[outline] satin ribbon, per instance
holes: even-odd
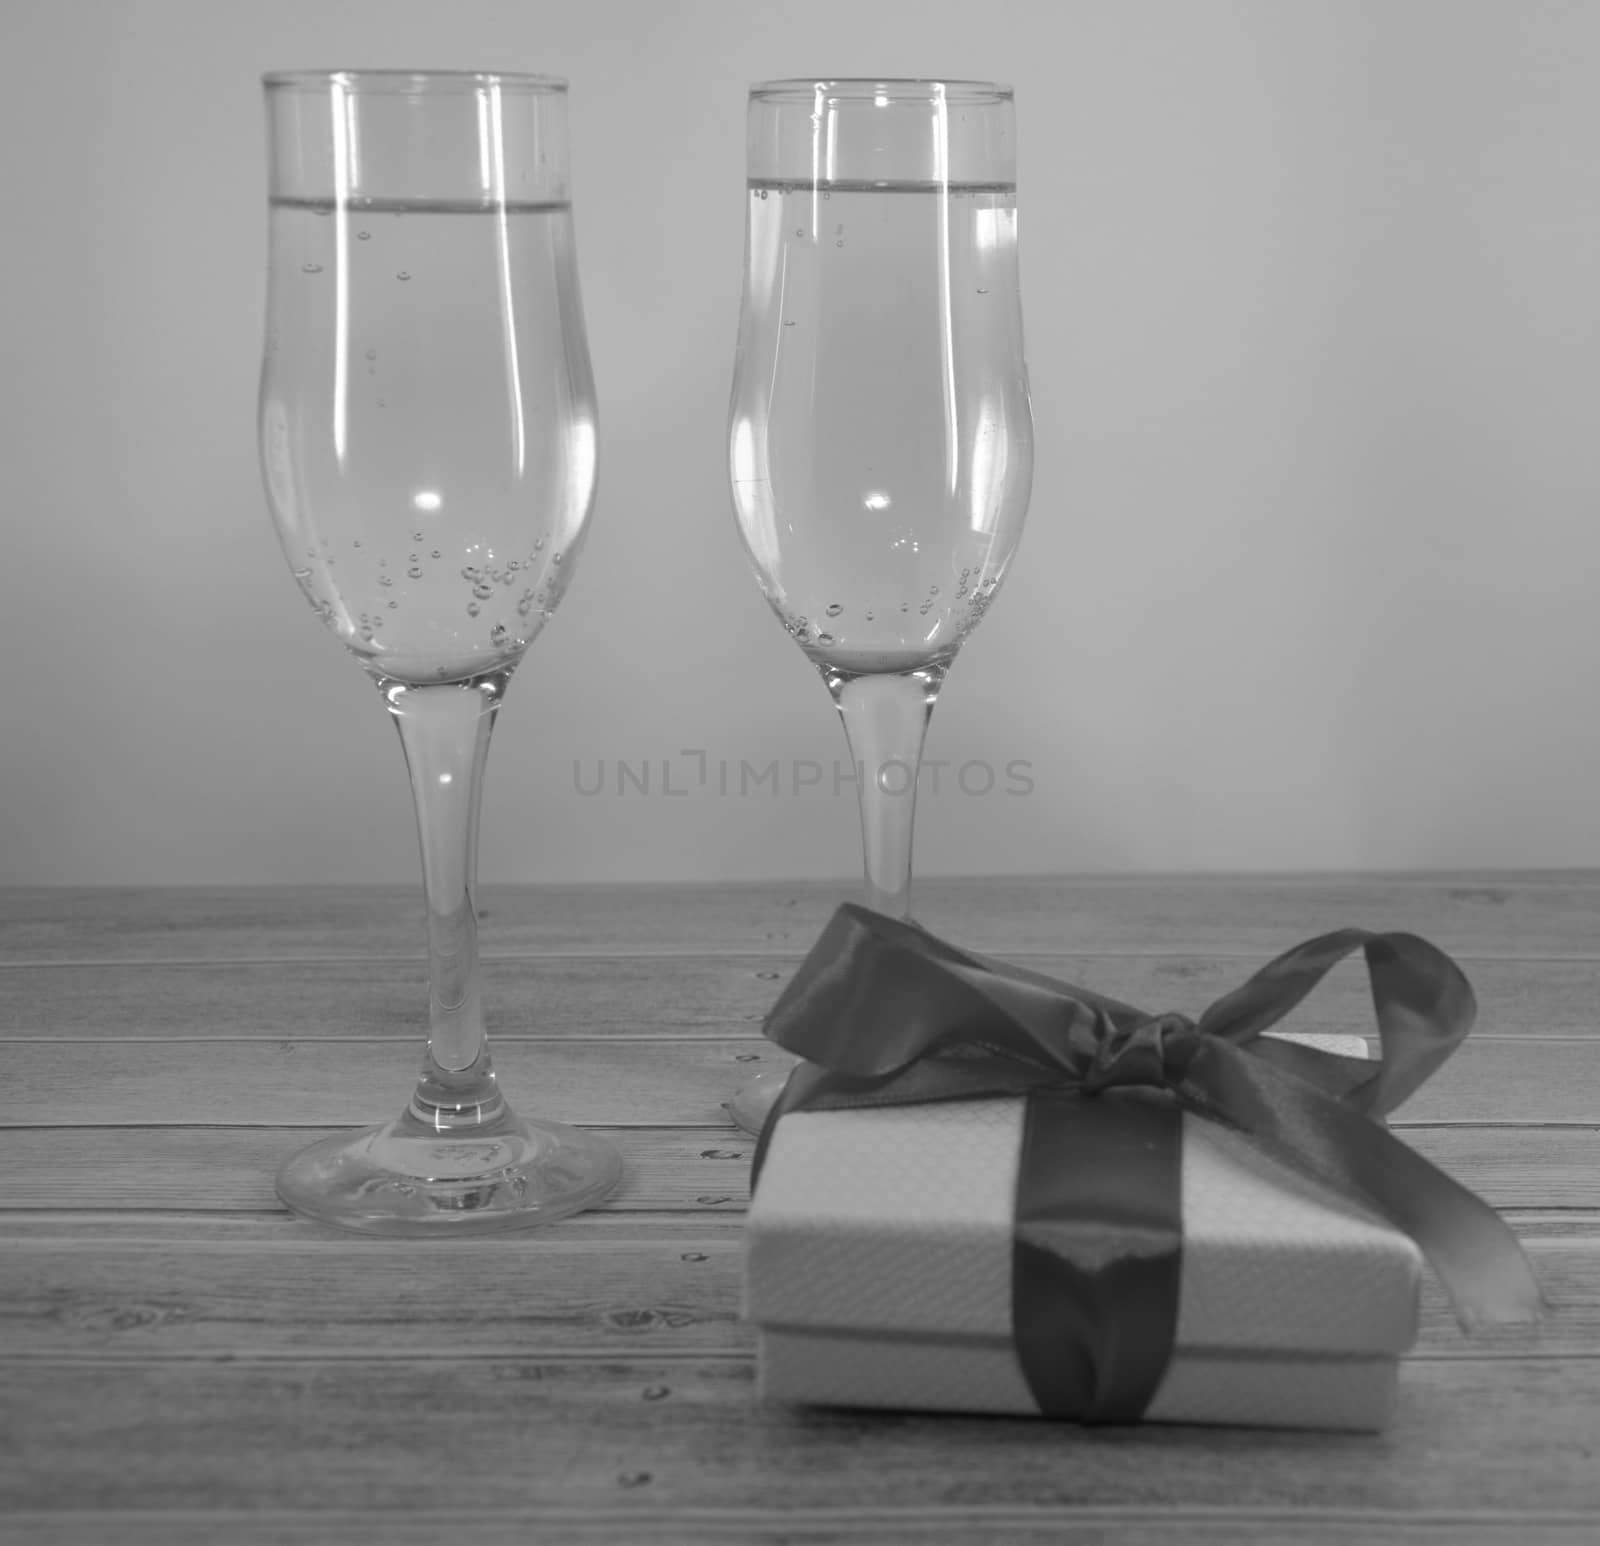
[[[767,1017],[764,1034],[801,1059],[757,1141],[757,1176],[778,1122],[789,1112],[1007,1095],[1028,1098],[1014,1235],[1013,1318],[1019,1358],[1042,1411],[1094,1421],[1131,1420],[1140,1414],[1164,1373],[1175,1330],[1182,1220],[1176,1217],[1182,1109],[1238,1130],[1271,1156],[1377,1212],[1418,1243],[1466,1329],[1536,1320],[1545,1303],[1515,1237],[1487,1205],[1393,1136],[1382,1121],[1434,1073],[1470,1031],[1477,1007],[1465,977],[1448,957],[1415,934],[1345,929],[1307,941],[1282,954],[1194,1020],[1179,1014],[1152,1015],[1090,991],[964,951],[913,925],[846,903],[835,914]],[[1314,989],[1331,967],[1359,949],[1365,954],[1381,1046],[1378,1060],[1353,1059],[1263,1035]]]

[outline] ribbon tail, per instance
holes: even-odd
[[[1536,1323],[1548,1308],[1544,1293],[1514,1233],[1486,1203],[1384,1129],[1375,1127],[1379,1140],[1367,1139],[1371,1171],[1358,1181],[1360,1193],[1419,1245],[1449,1297],[1459,1324],[1468,1333],[1493,1327]]]
[[[1464,1330],[1536,1322],[1547,1307],[1542,1290],[1514,1234],[1488,1205],[1395,1137],[1385,1127],[1309,1085],[1225,1043],[1210,1040],[1193,1061],[1175,1091],[1186,1107],[1241,1130],[1274,1158],[1345,1195],[1363,1201],[1415,1241],[1437,1275]]]

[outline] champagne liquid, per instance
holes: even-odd
[[[314,610],[376,675],[411,682],[470,679],[513,665],[555,608],[571,574],[596,486],[596,412],[578,293],[569,205],[534,205],[500,210],[472,205],[273,203],[269,316],[261,398],[261,447],[269,498],[291,569]]]
[[[948,661],[984,613],[1015,549],[1031,488],[1032,437],[1018,295],[1015,194],[1011,186],[751,184],[746,284],[731,416],[730,475],[740,528],[768,599],[791,635],[820,666],[848,674],[907,670]]]

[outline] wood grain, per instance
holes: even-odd
[[[298,1149],[335,1129],[184,1127],[0,1129],[0,1175],[5,1176],[4,1203],[8,1209],[146,1209],[198,1211],[280,1211],[272,1180],[280,1164]],[[622,1153],[626,1169],[620,1187],[601,1207],[607,1210],[739,1212],[747,1204],[750,1141],[733,1126],[698,1128],[600,1130]],[[1568,1161],[1560,1154],[1550,1161],[1559,1169]]]
[[[412,1043],[427,1033],[427,988],[421,952],[406,958],[328,961],[149,964],[122,961],[6,967],[0,956],[0,1037],[54,1039],[79,1036],[104,1038],[377,1037]],[[593,1035],[752,1034],[793,967],[794,957],[554,957],[533,959],[490,958],[484,970],[485,996],[493,1035]]]
[[[115,1533],[103,1533],[108,1515],[87,1513],[14,1513],[7,1521],[17,1546],[83,1546],[83,1542],[114,1542],[116,1546],[207,1546],[222,1539],[240,1546],[335,1546],[392,1543],[396,1546],[434,1546],[445,1540],[465,1546],[551,1546],[555,1543],[642,1542],[658,1546],[746,1543],[750,1546],[837,1546],[866,1541],[894,1546],[981,1541],[987,1546],[1336,1546],[1569,1546],[1594,1546],[1595,1518],[1589,1511],[1455,1510],[1291,1510],[1280,1508],[1197,1509],[1060,1505],[1023,1507],[996,1502],[885,1509],[794,1507],[777,1510],[655,1506],[642,1520],[640,1508],[433,1509],[192,1511],[143,1511],[114,1514]]]
[[[231,1124],[272,1120],[279,1125],[329,1126],[383,1121],[408,1095],[424,1037],[406,1047],[379,1041],[22,1042],[6,1048],[7,1081],[0,1087],[0,1124],[52,1125]],[[759,1037],[679,1038],[667,1040],[567,1039],[545,1042],[500,1038],[493,1043],[494,1063],[514,1103],[550,1107],[549,1092],[560,1091],[557,1115],[571,1122],[602,1125],[711,1125],[726,1121],[725,1102],[752,1071],[792,1067],[793,1059]],[[1600,1125],[1600,1043],[1600,1037],[1584,1040],[1471,1040],[1400,1110],[1396,1125],[1446,1122],[1507,1125]]]
[[[1307,936],[1347,926],[1420,932],[1454,955],[1494,957],[1600,959],[1600,874],[1582,872],[1520,881],[1506,877],[1264,877],[924,879],[918,885],[918,916],[927,926],[971,948],[1006,953],[1150,953],[1264,961]],[[5,958],[12,961],[328,959],[373,955],[415,960],[423,937],[420,888],[119,889],[13,889],[0,893]],[[489,954],[803,954],[837,903],[858,898],[854,882],[483,888],[482,948]]]
[[[1136,1500],[1146,1509],[1455,1510],[1539,1508],[1564,1513],[1600,1509],[1594,1437],[1571,1420],[1594,1395],[1593,1361],[1469,1359],[1408,1364],[1396,1421],[1382,1437],[1172,1427],[1084,1430],[1028,1419],[929,1418],[759,1407],[749,1361],[616,1359],[324,1360],[317,1359],[11,1364],[8,1398],[29,1415],[15,1434],[15,1465],[0,1476],[0,1507],[42,1509],[69,1498],[78,1509],[274,1507],[291,1495],[299,1508],[636,1508],[641,1525],[661,1508],[785,1509],[820,1502],[853,1509],[970,1505],[987,1499],[1015,1506],[1098,1507]]]
[[[7,1060],[30,1099],[25,1107],[0,1090],[0,1123],[27,1121],[46,1125],[240,1123],[269,1118],[284,1126],[330,1127],[378,1122],[394,1114],[410,1093],[426,1038],[407,1047],[356,1042],[24,1043],[7,1048]],[[509,1040],[493,1044],[494,1063],[513,1102],[575,1123],[605,1125],[713,1125],[729,1121],[723,1105],[752,1070],[793,1063],[761,1039],[676,1040],[669,1043],[596,1040],[534,1044]],[[1590,1062],[1600,1076],[1599,1040]],[[545,1092],[560,1091],[559,1111]]]
[[[816,1506],[778,1510],[655,1508],[642,1520],[640,1509],[357,1510],[147,1511],[116,1514],[114,1533],[104,1533],[108,1516],[90,1513],[14,1513],[7,1522],[16,1546],[82,1546],[86,1542],[114,1542],[116,1546],[208,1546],[223,1539],[237,1546],[435,1546],[445,1539],[460,1546],[554,1546],[558,1543],[649,1542],[651,1546],[728,1546],[837,1546],[866,1541],[892,1546],[981,1541],[987,1546],[1344,1546],[1561,1546],[1593,1546],[1596,1520],[1590,1512],[1418,1510],[1154,1509],[1140,1507],[1012,1506],[966,1503],[929,1508],[851,1509]]]
[[[444,1249],[391,1240],[363,1241],[357,1255],[343,1238],[302,1229],[284,1215],[91,1220],[52,1215],[31,1223],[0,1214],[7,1249],[0,1266],[0,1359],[119,1359],[295,1356],[429,1358],[515,1354],[749,1355],[754,1336],[739,1320],[741,1254],[736,1219],[676,1220],[670,1228],[631,1213],[571,1221],[530,1235],[453,1242]],[[1600,1357],[1600,1215],[1579,1235],[1547,1236],[1533,1219],[1520,1232],[1553,1307],[1544,1324],[1462,1335],[1433,1280],[1426,1282],[1417,1357]]]
[[[0,952],[0,1039],[181,1039],[383,1037],[413,1044],[426,1033],[426,984],[420,951],[404,958],[171,964],[124,961],[8,966]],[[799,960],[799,952],[747,955],[490,957],[483,974],[492,1035],[497,1042],[507,1036],[748,1036],[754,1032]],[[1600,1036],[1600,961],[1466,960],[1465,965],[1480,1003],[1476,1036]],[[1172,1009],[1197,1015],[1267,960],[1215,959],[1190,955],[1045,954],[1025,957],[1030,968],[1154,1012]],[[1293,1015],[1294,1027],[1366,1034],[1373,1024],[1370,988],[1361,965],[1342,963]]]
[[[435,1546],[444,1539],[463,1546],[517,1546],[649,1540],[651,1546],[700,1546],[704,1543],[745,1543],[749,1546],[841,1546],[856,1541],[916,1546],[923,1541],[981,1541],[988,1546],[1352,1546],[1500,1546],[1595,1546],[1595,1519],[1589,1512],[1463,1511],[1300,1511],[1256,1509],[1032,1508],[1007,1508],[1001,1504],[950,1504],[934,1509],[658,1509],[642,1527],[637,1509],[529,1509],[287,1512],[269,1509],[247,1512],[124,1512],[115,1516],[115,1535],[100,1535],[107,1516],[89,1514],[14,1514],[9,1521],[17,1546],[80,1546],[87,1541],[114,1540],[117,1546],[207,1546],[222,1539],[239,1546],[366,1546]]]
[[[4,1204],[11,1209],[83,1209],[132,1208],[195,1211],[277,1211],[271,1180],[279,1164],[300,1147],[335,1129],[181,1127],[40,1128],[0,1130],[0,1174],[5,1176]],[[1407,1142],[1496,1207],[1511,1209],[1600,1209],[1600,1129],[1425,1127],[1402,1131]],[[747,1200],[751,1139],[730,1127],[601,1130],[621,1151],[628,1167],[621,1187],[603,1207],[629,1210],[742,1209]]]

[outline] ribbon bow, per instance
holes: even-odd
[[[1179,1014],[1150,1015],[1104,996],[961,950],[918,927],[847,903],[837,911],[768,1016],[764,1034],[801,1059],[761,1134],[754,1161],[757,1174],[778,1121],[792,1111],[1006,1095],[1064,1098],[1087,1117],[1097,1098],[1129,1087],[1164,1090],[1183,1108],[1240,1131],[1271,1156],[1374,1210],[1413,1239],[1434,1268],[1464,1328],[1536,1319],[1545,1305],[1538,1284],[1513,1234],[1486,1204],[1393,1136],[1382,1120],[1431,1076],[1468,1034],[1477,1010],[1470,985],[1451,959],[1415,934],[1346,929],[1312,939],[1284,953],[1193,1021]],[[1332,966],[1360,949],[1365,955],[1382,1049],[1378,1061],[1352,1059],[1263,1035],[1316,986]],[[1141,1102],[1112,1097],[1128,1113]]]

